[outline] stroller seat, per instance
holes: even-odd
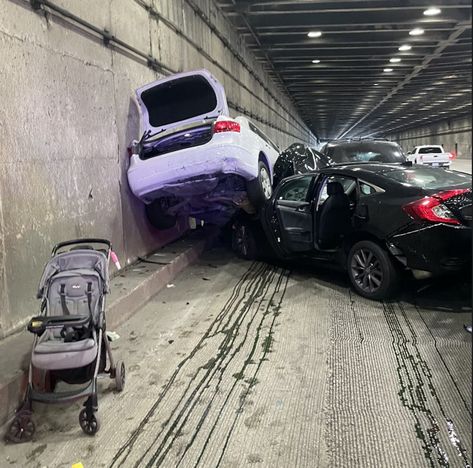
[[[33,351],[32,358],[32,362],[33,366],[39,369],[50,370],[59,370],[83,367],[95,361],[97,356],[98,348],[95,331],[92,332],[92,337],[89,337],[75,341],[65,342],[63,337],[60,334],[60,330],[46,330],[39,340]]]

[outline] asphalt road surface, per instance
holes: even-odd
[[[472,163],[471,159],[457,159],[452,162],[451,169],[456,170],[463,172],[472,173]]]
[[[125,392],[117,394],[110,380],[101,380],[100,411],[101,429],[95,437],[84,436],[78,424],[79,404],[67,407],[35,407],[37,430],[34,442],[21,445],[1,445],[0,467],[69,467],[80,461],[85,468],[110,467],[331,467],[466,467],[472,463],[471,336],[462,326],[471,321],[471,293],[468,280],[454,279],[447,283],[429,282],[406,284],[399,302],[373,303],[352,293],[344,275],[291,265],[274,265],[237,260],[224,248],[215,248],[184,273],[119,330],[120,339],[113,344],[117,354],[126,360],[128,371]]]

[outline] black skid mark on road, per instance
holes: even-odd
[[[220,328],[227,314],[234,314],[241,306],[243,300],[251,292],[250,296],[258,294],[262,286],[268,282],[268,274],[271,274],[272,269],[264,264],[253,263],[240,279],[233,289],[230,297],[227,302],[213,321],[193,350],[180,362],[156,401],[123,446],[118,450],[109,467],[122,466],[130,454],[134,445],[145,428],[155,414],[160,404],[166,396],[184,366],[195,357],[197,353],[203,346],[205,341],[215,334],[215,330]],[[208,366],[204,365],[199,368],[192,378],[184,392],[179,403],[181,403],[184,397],[196,378],[198,373],[204,368],[208,368],[207,376],[211,373],[213,369],[217,369],[216,365]],[[226,334],[224,342],[233,338],[230,335]],[[163,425],[163,431],[171,421],[167,420]],[[145,455],[152,447],[152,446],[147,449]],[[228,348],[221,345],[221,349]],[[139,465],[141,458],[135,466]],[[158,435],[162,435],[162,430]]]
[[[353,298],[353,294],[350,288],[348,291],[349,295],[350,305],[350,307],[353,314],[355,326],[357,331],[358,337],[359,335],[360,344],[362,344],[364,340],[364,337],[362,332],[360,326],[357,314],[356,315],[355,304],[355,299]]]
[[[137,440],[140,435],[144,430],[146,426],[155,413],[160,404],[165,397],[177,378],[185,364],[192,359],[201,348],[206,340],[212,332],[215,325],[220,322],[225,310],[232,305],[239,295],[242,288],[247,282],[250,283],[262,272],[262,266],[254,262],[242,276],[233,289],[230,296],[222,310],[211,323],[209,327],[197,344],[192,350],[179,364],[155,402],[128,439],[117,452],[112,460],[110,467],[123,465]]]
[[[229,365],[244,345],[248,336],[250,327],[258,313],[259,307],[264,300],[276,273],[275,269],[267,268],[264,275],[259,278],[253,289],[249,288],[250,294],[248,300],[244,301],[242,306],[238,303],[231,314],[227,314],[227,320],[222,329],[224,338],[218,348],[218,353],[211,371],[205,374],[201,381],[197,384],[173,423],[168,429],[162,441],[146,465],[148,467],[161,465],[165,459],[176,439],[175,433],[182,430],[199,402],[199,398],[209,386],[214,376],[219,373],[216,386],[211,399],[207,405],[191,438],[191,443],[187,445],[178,463],[173,466],[177,467],[192,444],[209,413],[213,401],[218,394],[223,376]],[[238,336],[241,325],[251,309],[251,307],[260,299],[259,304],[256,310],[247,326],[241,342],[237,347],[233,348]],[[153,440],[153,443],[160,439],[161,433]],[[193,383],[191,380],[186,391],[190,389]],[[175,411],[180,406],[181,400],[176,406]],[[225,363],[225,358],[230,357]],[[176,428],[180,422],[180,428]],[[231,317],[234,317],[233,323]]]
[[[441,414],[446,421],[448,420],[443,406],[433,382],[431,369],[423,358],[417,345],[417,335],[401,303],[396,303],[410,333],[408,338],[397,315],[394,304],[383,303],[384,315],[392,336],[392,344],[396,358],[398,377],[401,389],[398,393],[403,406],[409,409],[415,421],[414,427],[417,439],[422,440],[425,457],[433,468],[437,465],[432,453],[436,453],[436,459],[441,467],[450,467],[450,463],[446,452],[442,447],[438,436],[440,429],[426,395],[426,386],[428,392],[437,404]],[[462,447],[461,454],[465,468],[470,466],[467,459],[466,452]],[[423,426],[421,414],[429,421],[429,428]],[[411,343],[414,353],[410,351],[408,344]]]
[[[217,463],[216,468],[220,466],[227,449],[231,436],[236,426],[237,421],[241,414],[247,397],[252,387],[257,381],[257,377],[263,364],[267,360],[266,356],[271,350],[262,345],[263,351],[259,359],[257,367],[254,372],[252,377],[249,379],[251,383],[248,386],[242,397],[241,396],[239,406],[235,414],[234,419],[227,434],[224,445]],[[270,328],[267,336],[271,338],[274,332],[274,328],[277,317],[280,315],[281,308],[286,292],[290,276],[290,272],[287,272],[287,274],[278,278],[278,283],[274,294],[268,306],[268,309],[272,308],[273,310],[272,318]],[[251,352],[251,357],[256,350],[259,339],[260,326]],[[277,306],[273,303],[273,299],[276,293],[281,293]],[[242,372],[246,368],[248,360],[246,359]],[[198,463],[193,466],[197,467]],[[282,291],[280,289],[283,284]],[[269,314],[264,314],[265,316]]]
[[[225,367],[219,369],[220,373],[212,397],[198,423],[190,440],[176,465],[176,468],[182,462],[186,454],[193,444],[209,413],[215,398],[219,393],[220,388],[226,368],[239,352],[247,340],[251,326],[258,315],[264,299],[263,299],[256,310],[246,327],[246,331],[241,342],[235,349]],[[248,356],[244,361],[245,364],[241,370],[233,375],[235,381],[231,387],[218,413],[216,421],[210,429],[210,432],[204,444],[195,466],[199,464],[213,433],[217,426],[221,415],[239,380],[243,378],[246,367],[253,362],[252,358],[256,348],[256,344],[267,313],[268,308],[277,291],[277,285],[266,307],[265,311],[261,315],[261,319],[256,330],[256,336],[251,350]],[[278,279],[278,283],[285,272],[280,272]]]
[[[465,407],[465,408],[472,419],[472,413],[471,408],[468,404],[468,400],[463,395],[459,387],[457,382],[454,377],[443,356],[438,347],[438,343],[436,338],[421,313],[417,304],[415,304],[416,311],[426,327],[433,340],[435,349],[439,357],[442,362],[449,377]]]

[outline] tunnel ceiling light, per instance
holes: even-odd
[[[311,61],[313,62],[311,63],[315,64],[319,64],[321,61],[319,59],[315,59]]]
[[[385,68],[384,67],[383,72],[388,73],[392,72],[394,70],[391,68]]]
[[[448,76],[444,77],[447,79],[453,79],[458,77],[457,75],[453,74]]]
[[[374,83],[374,86],[379,86],[379,83]]]
[[[409,32],[409,35],[414,36],[418,36],[424,34],[424,29],[420,28],[415,28]]]
[[[322,32],[320,31],[312,31],[308,33],[308,37],[313,38],[317,38],[322,36]]]
[[[401,59],[397,57],[392,58],[390,59],[390,63],[400,63],[401,61]]]
[[[436,7],[431,7],[427,9],[422,13],[426,16],[435,16],[441,13],[441,9],[440,9]]]
[[[401,51],[408,51],[412,49],[412,46],[405,44],[406,45],[401,45],[398,50]]]

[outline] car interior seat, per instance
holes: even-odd
[[[351,228],[351,220],[350,199],[345,193],[341,182],[329,182],[327,185],[327,191],[328,197],[322,205],[320,209],[318,220],[318,243],[321,248],[328,249],[336,247],[339,243],[343,236],[347,234]]]

